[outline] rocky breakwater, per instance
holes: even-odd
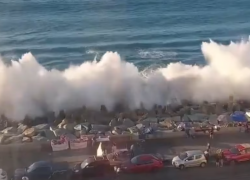
[[[51,140],[58,139],[63,135],[70,139],[76,139],[82,136],[92,136],[97,134],[101,136],[109,136],[114,141],[119,141],[122,136],[131,138],[132,137],[138,138],[143,131],[147,133],[149,138],[159,138],[164,137],[167,133],[175,131],[179,123],[183,121],[190,121],[191,117],[198,117],[201,119],[207,119],[211,116],[213,120],[216,120],[216,116],[228,111],[224,106],[225,105],[219,103],[211,104],[205,102],[199,105],[195,105],[188,102],[182,102],[182,105],[161,106],[155,105],[152,110],[147,110],[143,108],[132,111],[126,108],[118,106],[113,112],[108,112],[105,106],[101,106],[99,111],[93,110],[89,110],[84,107],[69,111],[61,111],[57,116],[52,112],[47,113],[44,117],[31,118],[27,116],[25,119],[18,122],[14,122],[2,116],[0,120],[0,126],[1,130],[0,135],[0,167],[7,169],[18,167],[23,167],[37,160],[51,158],[47,155],[52,151],[50,146]],[[196,116],[196,114],[203,114],[203,116]],[[213,117],[210,115],[216,115]]]

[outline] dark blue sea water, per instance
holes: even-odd
[[[210,39],[223,43],[227,43],[232,40],[239,40],[242,38],[247,38],[250,33],[250,0],[152,0],[145,0],[141,1],[129,0],[39,0],[0,0],[0,54],[7,60],[20,58],[23,53],[31,52],[41,64],[48,68],[57,68],[62,69],[68,67],[69,64],[79,64],[85,61],[94,59],[96,55],[98,59],[107,51],[117,51],[126,61],[133,62],[136,66],[141,67],[149,66],[151,64],[167,64],[171,62],[181,61],[190,64],[200,64],[204,63],[203,57],[200,48],[201,43]]]

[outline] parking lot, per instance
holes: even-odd
[[[179,170],[172,167],[167,164],[165,168],[161,171],[154,173],[139,174],[127,175],[121,175],[115,178],[118,180],[126,180],[130,179],[145,180],[149,179],[160,180],[172,179],[183,180],[188,180],[186,179],[195,180],[244,180],[249,179],[250,175],[250,163],[238,164],[234,166],[215,167],[215,163],[213,161],[204,168],[191,168],[183,170]],[[168,154],[169,156],[178,154],[183,151],[190,150],[198,149],[205,150],[207,142],[210,142],[212,151],[222,148],[227,148],[234,145],[242,143],[250,143],[250,134],[237,132],[237,130],[230,131],[223,131],[215,135],[215,138],[211,140],[209,139],[208,135],[202,134],[197,135],[196,139],[190,139],[186,137],[179,137],[174,141],[169,144],[163,140],[158,142],[152,141],[147,143],[146,148],[148,153],[154,153],[158,152],[164,154]]]

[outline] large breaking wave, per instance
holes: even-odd
[[[62,109],[72,109],[84,106],[99,109],[101,105],[105,105],[110,111],[118,103],[125,103],[132,109],[140,107],[142,102],[145,108],[152,108],[153,104],[165,105],[177,100],[187,99],[198,102],[205,101],[214,101],[225,100],[231,95],[237,98],[241,98],[250,99],[250,41],[242,41],[238,43],[231,42],[229,45],[224,45],[212,41],[202,43],[201,50],[207,63],[205,66],[188,65],[181,63],[171,63],[165,67],[159,68],[153,71],[147,71],[146,77],[144,71],[139,71],[135,65],[122,60],[118,53],[109,52],[105,53],[99,61],[88,61],[78,66],[71,66],[63,71],[53,69],[48,70],[36,61],[35,57],[30,53],[24,54],[19,61],[12,61],[9,66],[0,61],[0,113],[12,119],[17,120],[23,119],[26,114],[33,116],[38,116],[47,111],[53,111],[57,112]]]

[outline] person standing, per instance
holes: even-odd
[[[220,151],[219,156],[219,163],[220,167],[223,167],[224,165],[224,155],[222,151]]]
[[[135,144],[132,144],[130,147],[130,158],[132,159],[135,155],[135,147],[136,149]]]
[[[245,131],[247,134],[249,131],[249,123],[247,121],[245,128],[246,128]]]
[[[113,143],[112,148],[112,153],[113,153],[117,151],[117,147],[115,143]]]
[[[239,124],[238,122],[239,132],[242,132],[242,123],[240,121]]]
[[[210,153],[211,146],[209,142],[207,144],[207,151]]]
[[[96,142],[97,136],[96,134],[95,134],[92,139],[92,147],[94,147]]]
[[[214,127],[212,127],[210,131],[210,139],[213,139],[214,137]]]

